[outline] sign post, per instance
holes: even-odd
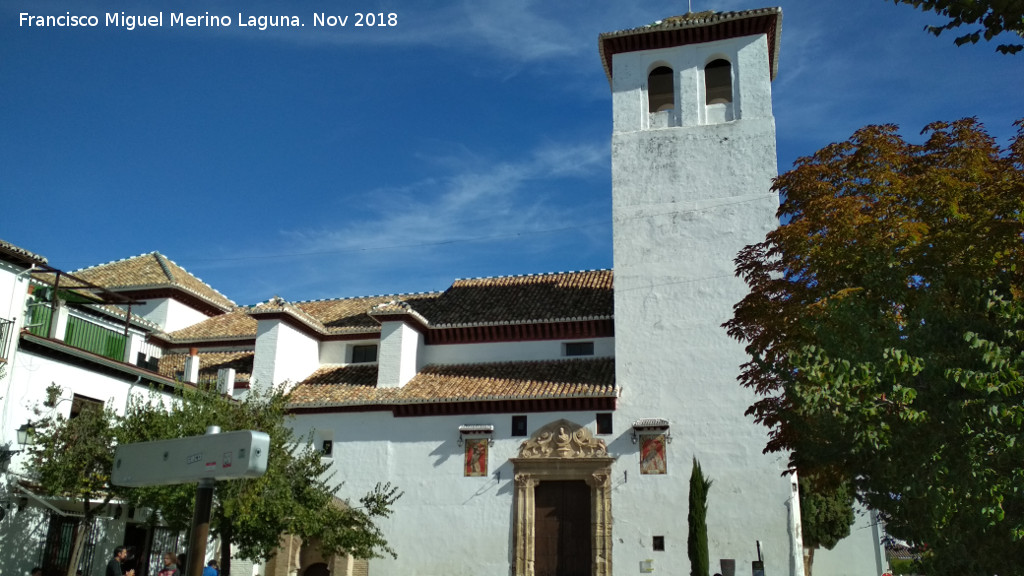
[[[198,482],[196,490],[193,521],[189,536],[186,565],[187,565],[186,576],[190,575],[197,576],[202,574],[209,531],[209,526],[215,482],[214,478],[202,478]],[[209,426],[205,431],[207,436],[221,433],[219,426]]]
[[[134,487],[179,484],[197,482],[193,521],[188,544],[185,576],[198,576],[202,573],[208,535],[215,481],[260,477],[267,470],[270,442],[267,433],[255,431],[235,431],[221,434],[219,426],[208,426],[205,435],[168,440],[120,445],[115,453],[111,484]]]

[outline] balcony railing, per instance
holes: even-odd
[[[96,324],[86,319],[74,316],[68,316],[64,342],[68,345],[88,351],[101,356],[120,361],[124,361],[126,338],[124,334]],[[46,304],[31,304],[29,308],[27,327],[31,333],[43,337],[47,337],[52,315],[51,307]]]
[[[68,320],[67,330],[64,343],[109,358],[120,361],[124,361],[126,339],[124,335],[81,318],[70,316]]]
[[[26,328],[33,334],[42,337],[47,337],[52,313],[49,305],[42,303],[34,303],[29,305],[26,320]]]
[[[13,320],[11,320],[0,318],[0,364],[5,363],[7,360],[13,323]]]

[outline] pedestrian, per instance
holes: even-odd
[[[210,560],[207,564],[203,571],[202,576],[219,576],[219,566],[217,560]]]
[[[123,546],[119,546],[114,549],[112,558],[107,566],[105,576],[134,576],[135,572],[133,568],[123,573],[121,564],[126,559],[128,554],[127,549]]]
[[[159,571],[157,576],[177,576],[180,574],[177,562],[178,560],[175,554],[171,552],[166,552],[163,557],[164,566]]]

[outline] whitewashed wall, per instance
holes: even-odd
[[[207,315],[191,307],[176,300],[167,298],[153,298],[142,304],[132,306],[132,313],[142,317],[157,325],[166,332],[171,332],[182,329],[207,319]]]
[[[410,380],[423,365],[421,361],[421,352],[425,345],[423,335],[411,326],[403,322],[383,322],[381,328],[381,338],[378,353],[379,372],[377,384],[379,388],[402,386]]]
[[[509,459],[518,455],[518,447],[527,437],[511,437],[511,414],[394,418],[390,412],[366,412],[362,413],[297,415],[294,428],[298,436],[312,433],[315,438],[333,437],[332,480],[345,483],[339,495],[351,499],[357,506],[359,497],[372,489],[377,482],[391,481],[406,493],[395,505],[395,514],[381,525],[391,544],[399,556],[397,560],[372,560],[370,572],[375,576],[401,575],[472,576],[483,574],[507,574],[511,562],[514,479]],[[458,426],[468,424],[493,424],[495,444],[489,451],[488,477],[463,477],[463,447],[458,446]],[[629,468],[629,489],[642,490],[644,483],[638,475],[639,455],[623,423],[614,434],[600,437],[618,457],[613,503],[626,488],[623,472]],[[554,412],[528,415],[528,428],[530,435],[548,423],[564,418],[595,430],[595,412]],[[623,536],[634,533],[628,524],[623,526]],[[635,566],[622,574],[635,573]],[[619,546],[618,533],[614,545]]]
[[[735,559],[737,576],[750,574],[760,540],[767,575],[791,574],[799,555],[789,518],[790,484],[782,475],[786,456],[761,454],[767,434],[742,413],[756,399],[735,381],[746,357],[741,345],[731,340],[721,326],[745,292],[745,285],[734,277],[733,260],[743,246],[761,241],[776,224],[777,196],[768,190],[777,171],[766,37],[762,35],[660,50],[614,55],[612,159],[617,383],[624,391],[616,421],[660,417],[671,421],[669,475],[639,477],[644,489],[617,491],[613,497],[615,517],[615,573],[634,574],[640,561],[653,558],[656,572],[689,572],[686,550],[687,491],[692,459],[697,458],[714,483],[709,492],[708,530],[711,570],[718,572],[720,559]],[[705,126],[702,69],[707,62],[724,57],[732,63],[734,103],[740,120]],[[661,64],[674,68],[679,128],[649,129],[645,90],[648,71]],[[650,536],[660,533],[666,537],[666,551],[652,552]]]
[[[46,416],[57,413],[67,416],[71,409],[73,395],[77,394],[101,401],[119,413],[124,412],[130,396],[149,399],[153,393],[146,385],[109,376],[68,364],[31,351],[21,350],[11,370],[11,382],[8,396],[4,398],[12,437],[16,428],[30,420],[37,421]],[[54,408],[43,407],[43,402],[46,398],[46,389],[52,382],[62,388],[62,394]],[[20,472],[25,453],[15,456],[11,470]],[[170,396],[159,394],[166,401],[170,401]]]
[[[596,338],[581,340],[557,340],[464,344],[435,345],[426,347],[424,351],[425,364],[457,364],[526,361],[557,360],[566,358],[563,350],[565,342],[594,342],[594,357],[610,357],[614,355],[614,338]]]
[[[419,348],[418,366],[506,362],[519,361],[537,361],[565,359],[564,344],[568,342],[594,342],[594,357],[614,357],[614,337],[585,339],[531,341],[461,344],[426,345]],[[336,341],[320,343],[320,364],[345,364],[347,360],[347,347],[365,344],[379,344],[379,340],[362,340],[358,341]]]
[[[258,323],[251,386],[265,387],[286,382],[298,382],[315,371],[319,366],[319,344],[315,339],[297,329],[288,323],[278,319],[261,319]]]
[[[20,320],[23,316],[28,286],[27,270],[0,260],[0,318],[17,321],[14,323],[20,326]]]
[[[6,350],[0,350],[0,357],[7,357],[7,363],[0,378],[0,441],[0,447],[6,446],[10,449],[18,449],[17,443],[16,430],[25,420],[20,420],[21,414],[9,399],[18,393],[13,387],[11,366],[17,361],[18,351],[18,333],[24,322],[25,304],[29,282],[26,277],[25,269],[0,261],[0,318],[13,321],[9,330]]]
[[[339,495],[355,502],[378,482],[390,481],[406,492],[393,509],[395,514],[381,526],[400,558],[371,561],[371,572],[376,576],[408,574],[458,576],[508,573],[513,551],[513,467],[509,459],[515,457],[525,437],[511,437],[511,414],[393,418],[389,412],[297,415],[294,427],[297,435],[333,439],[332,481],[345,483]],[[688,426],[677,421],[671,430],[676,440],[667,446],[667,475],[640,475],[639,446],[632,442],[630,425],[638,417],[665,416],[665,411],[619,409],[613,413],[613,433],[599,436],[613,457],[612,494],[614,574],[637,574],[641,560],[654,559],[655,573],[686,574],[686,503],[694,440],[686,437]],[[714,461],[745,458],[744,448],[715,458],[699,453],[715,483],[709,516],[713,570],[717,571],[717,558],[736,557],[738,576],[750,574],[750,561],[757,553],[753,539],[744,555],[725,556],[728,532],[755,529],[758,514],[781,518],[784,539],[788,509],[783,498],[757,502],[753,512],[728,505],[733,499],[750,500],[736,490],[750,487],[730,480]],[[459,425],[493,424],[495,445],[489,451],[488,477],[463,477],[463,448],[457,445]],[[531,435],[546,424],[564,418],[596,431],[595,412],[529,413],[527,430]],[[770,575],[790,574],[785,553],[778,557],[771,533],[757,535],[763,542]],[[749,483],[774,483],[779,479],[773,467],[768,475],[749,475]],[[666,551],[654,553],[651,542],[654,535],[665,537]],[[731,462],[731,468],[750,468],[747,462]]]
[[[379,339],[368,339],[364,340],[334,341],[327,341],[319,343],[319,364],[345,364],[350,362],[351,356],[348,351],[352,346],[361,345],[379,345]]]
[[[1,504],[9,507],[4,518],[0,522],[0,536],[3,540],[0,549],[0,576],[23,576],[28,574],[32,567],[38,564],[38,554],[46,535],[47,526],[46,517],[39,508],[29,507],[19,509],[17,499],[13,499],[6,504]]]
[[[821,549],[815,550],[812,572],[815,576],[878,576],[887,571],[889,567],[881,540],[884,533],[884,527],[875,513],[856,504],[855,509],[855,520],[849,536],[838,543],[832,550]]]

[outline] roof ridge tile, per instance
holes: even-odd
[[[112,260],[102,263],[96,264],[70,271],[73,275],[81,272],[124,262],[151,255],[156,253],[156,251],[152,251],[147,253],[142,253],[118,259]]]
[[[239,305],[197,275],[191,272],[183,266],[179,264],[174,260],[157,251],[152,252],[161,262],[161,266],[164,266],[163,260],[175,266],[208,288],[215,293],[231,303],[232,306],[237,306]],[[167,272],[174,284],[186,288],[176,280],[170,272]]]
[[[534,277],[560,275],[577,274],[596,272],[601,272],[612,271],[612,268],[597,268],[595,269],[572,270],[535,273],[530,273],[507,275],[481,276],[475,277],[462,277],[456,278],[453,282],[473,280],[485,280],[509,278],[515,278]]]
[[[354,296],[330,298],[325,298],[306,300],[301,300],[290,302],[293,304],[301,304],[323,302],[331,302],[349,300],[392,297],[414,296],[427,295],[438,295],[443,294],[443,291],[420,291],[418,292],[394,293],[388,293],[369,295]]]
[[[166,259],[163,255],[158,252],[153,252],[153,256],[169,280],[173,284],[177,284],[177,282],[173,273],[173,272],[167,264]]]

